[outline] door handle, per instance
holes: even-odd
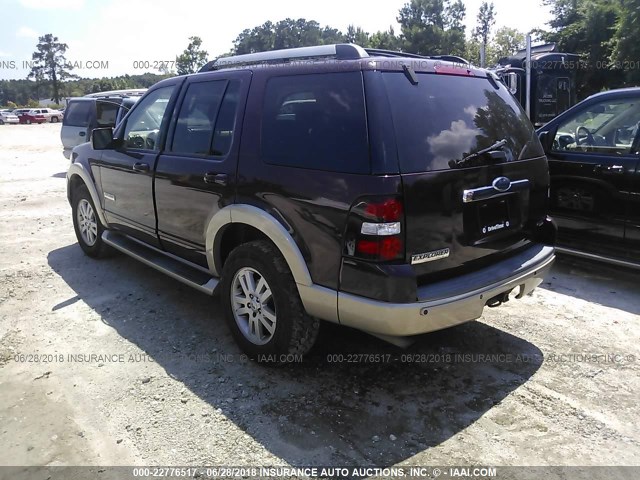
[[[149,170],[149,165],[145,163],[134,163],[132,168],[133,168],[134,171],[141,172],[148,172]]]
[[[226,186],[228,182],[228,175],[224,174],[220,174],[209,172],[204,175],[203,179],[205,183],[221,185],[222,186]]]
[[[80,133],[79,131],[79,136],[84,137],[86,134],[86,132],[82,131]]]
[[[621,165],[613,165],[607,169],[610,170],[608,171],[615,173],[622,173],[625,171],[625,167]]]

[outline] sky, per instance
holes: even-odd
[[[38,40],[38,36],[51,33],[68,45],[67,60],[78,67],[73,73],[89,78],[155,72],[152,67],[162,61],[171,61],[187,47],[189,36],[200,36],[211,59],[230,50],[234,40],[241,31],[261,24],[268,20],[276,21],[289,17],[318,21],[323,26],[328,25],[344,32],[350,24],[361,27],[369,33],[394,27],[397,33],[401,32],[396,20],[399,9],[410,0],[385,0],[376,4],[369,0],[324,0],[313,2],[286,0],[223,2],[197,0],[0,0],[0,9],[3,19],[0,31],[0,79],[25,78],[29,72],[29,62]],[[542,0],[494,0],[497,14],[494,30],[502,26],[509,26],[527,32],[534,28],[544,28],[551,17],[547,7],[542,6]],[[466,7],[467,35],[475,25],[477,13],[482,0],[463,0]]]

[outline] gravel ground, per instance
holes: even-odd
[[[65,193],[65,173],[68,163],[62,156],[58,124],[0,126],[0,465],[479,465],[640,465],[640,435],[638,421],[640,303],[637,274],[584,263],[558,261],[549,279],[533,295],[486,312],[481,320],[423,337],[408,350],[400,350],[362,333],[328,324],[317,347],[304,363],[274,369],[245,361],[222,321],[220,303],[120,254],[101,262],[87,258],[77,246]],[[364,361],[355,354],[382,354],[378,361]]]

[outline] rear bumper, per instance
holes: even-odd
[[[524,251],[517,256],[468,275],[430,285],[419,290],[419,298],[424,300],[412,303],[392,303],[374,300],[341,292],[338,296],[338,308],[339,320],[341,324],[379,335],[396,336],[409,336],[438,330],[476,319],[481,316],[484,308],[489,301],[519,288],[517,299],[534,290],[543,280],[555,260],[554,247],[538,245]]]

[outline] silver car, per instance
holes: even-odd
[[[17,124],[19,123],[19,119],[17,115],[16,115],[12,112],[8,110],[3,110],[1,111],[0,112],[0,125],[9,124]]]

